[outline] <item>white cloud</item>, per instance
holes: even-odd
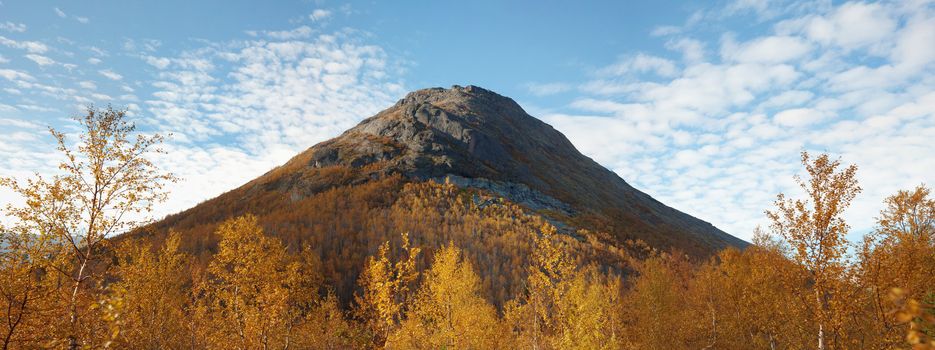
[[[40,42],[32,41],[18,41],[7,38],[3,36],[0,36],[0,44],[12,48],[26,50],[27,52],[40,54],[44,53],[48,51],[48,47],[44,44]]]
[[[61,18],[65,18],[67,17],[66,13],[59,8],[57,7],[53,8],[53,9],[56,15]]]
[[[44,128],[42,125],[29,121],[17,119],[5,118],[0,118],[0,125],[22,128],[23,129],[27,129],[40,130]]]
[[[82,81],[77,84],[82,88],[90,90],[94,90],[98,87],[97,86],[94,82],[90,81]]]
[[[79,22],[79,23],[86,24],[90,22],[89,18],[85,17],[76,16],[75,19],[75,20]]]
[[[123,76],[109,69],[102,69],[104,70],[99,70],[98,73],[107,78],[113,80],[122,80]]]
[[[530,83],[526,84],[526,87],[529,92],[537,96],[544,96],[553,95],[568,91],[571,89],[571,85],[564,83],[560,83],[554,82],[552,83]]]
[[[756,39],[746,43],[738,44],[734,43],[731,37],[727,37],[722,46],[722,55],[726,58],[740,62],[751,63],[777,63],[786,62],[800,58],[808,53],[811,48],[806,42],[796,37],[788,36],[769,36]]]
[[[671,76],[676,73],[677,69],[676,65],[670,60],[659,57],[641,53],[634,56],[626,58],[614,64],[600,70],[598,74],[623,75],[637,73],[653,73],[662,76]]]
[[[681,27],[668,25],[666,26],[658,26],[654,28],[651,32],[651,36],[667,36],[680,33],[682,31]]]
[[[37,112],[52,112],[57,111],[57,109],[43,106],[26,104],[20,104],[16,106],[21,109]]]
[[[701,121],[704,115],[722,112],[731,107],[745,105],[755,99],[755,94],[776,87],[786,86],[798,79],[799,74],[793,67],[785,65],[767,66],[756,64],[718,65],[702,63],[687,67],[680,76],[663,83],[648,83],[644,82],[626,83],[627,87],[619,89],[630,91],[629,97],[635,101],[647,104],[660,122],[669,121]]]
[[[659,30],[663,47],[681,54],[681,59],[668,61],[670,75],[644,75],[625,59],[600,70],[581,86],[581,95],[564,108],[541,117],[567,135],[579,149],[657,199],[710,222],[742,238],[749,238],[755,225],[765,225],[763,210],[768,209],[779,192],[797,195],[791,176],[800,172],[799,151],[829,152],[861,167],[858,176],[864,190],[846,216],[856,233],[870,230],[883,198],[899,189],[935,181],[931,169],[935,168],[935,158],[923,156],[935,153],[935,57],[935,12],[925,3],[849,3],[826,7],[787,2],[773,6],[761,1],[734,2],[734,16],[753,14],[771,31],[738,34],[724,33],[718,41],[676,36],[688,30]],[[686,22],[686,28],[721,28],[718,10],[699,12]],[[704,55],[704,47],[720,47],[720,55]],[[831,29],[827,33],[820,31],[826,23]],[[624,53],[624,57],[634,57],[641,53]]]
[[[785,106],[799,106],[811,100],[814,96],[813,92],[800,90],[789,90],[770,97],[759,106],[762,108],[773,108]]]
[[[34,62],[40,66],[44,66],[51,65],[56,63],[55,61],[47,57],[36,54],[29,54],[25,55],[25,57],[30,60]]]
[[[0,30],[1,30],[9,32],[25,32],[27,28],[28,27],[24,24],[20,23],[16,23],[7,21],[8,22],[0,22]]]
[[[89,46],[84,48],[85,49],[91,52],[98,57],[105,57],[109,55],[106,51],[102,49],[95,46]]]
[[[314,21],[321,21],[328,18],[332,15],[332,12],[328,10],[322,9],[315,9],[309,16],[310,19]]]
[[[89,64],[96,65],[102,62],[103,61],[97,58],[91,57],[93,58],[89,58],[87,61]]]
[[[616,152],[627,154],[643,152],[651,144],[664,142],[655,135],[643,133],[636,127],[635,123],[618,118],[611,118],[603,116],[588,115],[547,114],[539,117],[565,134],[575,145],[583,153],[593,157],[598,162],[611,168],[617,167],[619,159]],[[614,153],[605,151],[613,148]],[[624,177],[629,181],[629,177]]]
[[[9,69],[0,69],[0,77],[12,81],[30,81],[35,79],[27,73],[15,70]]]
[[[725,11],[732,14],[743,11],[752,11],[756,13],[761,14],[766,12],[770,9],[770,5],[768,0],[734,0],[729,3],[725,9]]]
[[[160,57],[148,56],[144,56],[143,58],[145,62],[159,69],[164,69],[168,67],[172,62],[168,58]]]
[[[280,40],[284,40],[305,39],[311,37],[313,31],[311,27],[305,26],[301,26],[295,29],[280,31],[266,31],[260,32],[271,39]]]
[[[809,108],[795,108],[782,111],[776,114],[774,117],[775,122],[781,126],[792,127],[801,127],[810,125],[821,121],[825,118],[825,114],[817,110]]]
[[[215,43],[165,59],[171,61],[171,69],[158,70],[153,96],[144,96],[141,113],[154,116],[153,123],[165,131],[174,133],[171,156],[160,163],[185,179],[175,187],[166,213],[185,208],[235,187],[284,162],[301,150],[335,135],[390,105],[405,92],[400,83],[388,78],[395,64],[380,47],[359,43],[361,38],[344,34],[324,34],[302,39],[294,35],[267,35],[269,39]],[[143,57],[144,61],[160,64],[155,60]],[[301,27],[288,32],[305,32]]]
[[[707,10],[707,18],[711,20],[728,20],[734,17],[750,14],[754,15],[757,22],[764,22],[790,15],[814,12],[821,12],[826,11],[831,2],[822,1],[782,0],[734,0],[728,2],[724,8],[715,8]]]
[[[935,16],[916,16],[911,19],[904,28],[897,33],[897,41],[895,49],[892,52],[891,59],[899,65],[906,66],[906,68],[912,70],[924,67],[935,61],[935,41]]]
[[[150,52],[155,52],[158,48],[162,46],[162,42],[160,40],[152,39],[132,39],[128,38],[124,40],[123,47],[125,51],[133,52],[137,51]]]
[[[92,93],[89,95],[91,99],[98,102],[109,101],[113,100],[113,98],[108,95],[99,93]]]
[[[665,44],[668,49],[680,51],[682,53],[684,61],[692,63],[702,61],[705,57],[705,50],[704,43],[698,40],[686,38],[680,38],[676,40],[670,40]]]
[[[874,44],[879,42],[892,34],[897,25],[896,19],[892,18],[889,9],[878,3],[868,3],[848,2],[840,6],[827,16],[815,16],[804,22],[803,32],[812,40],[825,44],[833,44],[849,50]]]

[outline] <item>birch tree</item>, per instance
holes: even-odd
[[[54,251],[44,256],[35,255],[29,259],[48,259],[45,265],[50,278],[60,279],[55,284],[59,300],[56,305],[63,325],[58,331],[64,333],[64,345],[72,350],[87,345],[95,331],[89,328],[93,319],[84,315],[95,301],[90,289],[98,283],[108,262],[102,254],[107,243],[107,238],[139,226],[156,203],[167,198],[162,186],[176,179],[170,174],[161,172],[148,157],[163,151],[158,147],[165,139],[159,134],[147,136],[137,132],[134,124],[127,121],[126,111],[109,108],[101,110],[89,107],[86,115],[76,118],[80,132],[76,145],[68,141],[66,133],[49,128],[57,143],[57,149],[65,158],[58,166],[60,173],[49,178],[38,175],[24,182],[8,178],[0,180],[0,184],[23,197],[26,204],[19,207],[9,206],[5,212],[15,220],[14,230],[37,237],[38,241],[49,244]]]
[[[425,272],[425,278],[412,303],[412,307],[400,329],[392,335],[387,343],[389,348],[482,349],[503,348],[506,344],[495,308],[482,297],[480,287],[480,279],[470,262],[465,260],[460,249],[450,244],[434,253],[432,267]]]
[[[376,343],[382,343],[399,325],[412,296],[412,284],[418,278],[419,274],[416,268],[416,259],[421,251],[419,247],[411,247],[407,234],[403,233],[401,249],[405,255],[397,261],[392,261],[390,257],[390,245],[388,241],[381,245],[376,256],[367,257],[359,282],[364,292],[356,298],[359,317],[366,321],[374,334]]]
[[[839,287],[847,268],[846,255],[848,244],[846,237],[849,227],[843,217],[844,211],[861,190],[856,178],[857,165],[851,165],[843,168],[839,159],[832,159],[826,153],[813,158],[808,152],[802,152],[801,161],[807,172],[808,178],[794,177],[806,195],[805,199],[789,199],[783,194],[778,194],[774,209],[766,212],[771,222],[771,228],[790,245],[792,258],[807,275],[812,284],[809,296],[803,298],[802,302],[808,305],[813,312],[817,330],[815,337],[817,350],[825,350],[828,346],[829,332],[840,332],[844,316],[840,309],[847,306],[847,301]]]

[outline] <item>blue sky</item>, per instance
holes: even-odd
[[[749,238],[779,191],[797,195],[791,176],[800,172],[799,151],[829,152],[859,166],[863,192],[847,215],[857,235],[871,229],[882,199],[897,190],[935,181],[935,5],[932,1],[854,2],[745,0],[712,2],[671,1],[543,2],[470,1],[466,2],[209,1],[48,1],[2,0],[0,7],[0,175],[19,177],[54,171],[55,158],[45,126],[72,130],[70,118],[88,104],[125,106],[144,131],[173,134],[166,146],[171,153],[157,162],[182,178],[156,216],[178,211],[244,183],[312,145],[336,135],[401,98],[408,91],[432,86],[479,85],[516,99],[529,113],[557,127],[582,151],[660,201],[708,221],[740,238]],[[13,200],[9,193],[0,193],[2,202]]]

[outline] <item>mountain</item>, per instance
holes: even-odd
[[[514,100],[475,86],[454,86],[450,89],[434,88],[412,92],[391,107],[367,119],[337,137],[315,145],[253,181],[184,212],[169,216],[144,231],[152,235],[172,228],[186,235],[189,250],[198,252],[215,250],[211,231],[220,220],[250,212],[261,217],[268,234],[279,236],[296,251],[300,245],[312,245],[318,250],[324,264],[331,269],[332,281],[346,300],[352,293],[357,272],[351,262],[359,264],[383,241],[407,230],[417,243],[444,244],[446,240],[461,242],[480,267],[494,275],[492,285],[511,284],[500,270],[521,266],[528,244],[511,240],[525,240],[521,235],[511,236],[512,232],[538,229],[528,216],[556,226],[583,256],[582,261],[624,267],[623,256],[641,246],[661,250],[676,250],[696,258],[705,258],[726,247],[745,247],[747,243],[720,230],[710,224],[668,206],[629,185],[626,181],[576,150],[563,134],[527,113]],[[497,225],[486,223],[486,217],[497,217]],[[503,298],[517,287],[508,285]],[[516,262],[500,262],[507,256]]]
[[[528,114],[511,99],[475,86],[455,86],[450,89],[434,88],[412,92],[393,106],[368,119],[334,139],[319,144],[298,155],[283,166],[290,174],[277,176],[266,175],[255,181],[276,189],[307,195],[332,185],[326,182],[302,180],[310,173],[324,167],[339,165],[369,169],[354,181],[397,173],[414,180],[450,181],[460,186],[488,190],[535,211],[550,211],[567,224],[609,231],[621,238],[637,238],[658,244],[659,248],[706,254],[731,246],[743,247],[746,243],[707,223],[663,204],[626,183],[622,178],[582,154],[557,130]]]

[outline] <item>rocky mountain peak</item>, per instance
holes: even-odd
[[[409,93],[396,104],[440,103],[445,100],[451,102],[458,101],[462,102],[477,101],[482,103],[501,102],[501,103],[513,100],[486,89],[472,85],[464,86],[455,85],[448,89],[442,88],[429,88],[413,91]]]
[[[559,133],[546,124],[528,115],[513,100],[482,88],[471,86],[463,87],[455,86],[449,89],[433,88],[412,92],[390,108],[364,121],[334,140],[341,146],[318,149],[314,159],[320,164],[349,163],[356,166],[381,161],[391,161],[393,170],[424,179],[453,174],[460,176],[510,180],[533,177],[522,158],[531,153],[541,153],[545,150],[568,155],[574,147]]]

